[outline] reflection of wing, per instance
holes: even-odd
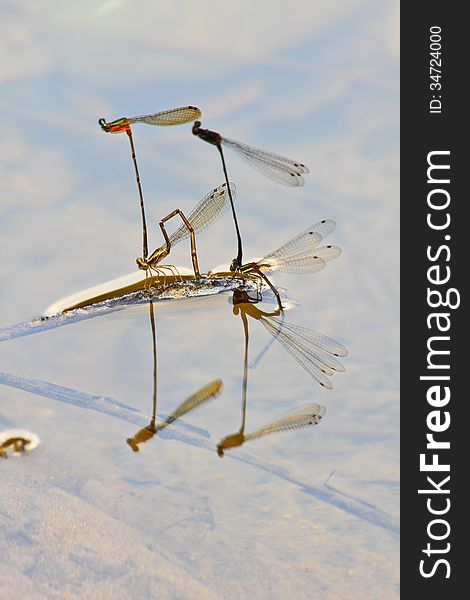
[[[283,415],[270,421],[260,429],[244,436],[245,440],[255,439],[275,432],[279,432],[302,428],[311,425],[317,425],[326,413],[326,408],[318,404],[306,404],[290,410]]]
[[[274,342],[276,340],[280,330],[282,329],[282,325],[284,322],[285,316],[285,312],[283,311],[280,316],[280,324],[277,326],[276,331],[272,333],[273,337],[269,341],[254,359],[250,363],[248,368],[252,369],[256,368],[258,364],[270,347]]]
[[[258,319],[264,326],[284,347],[311,376],[323,387],[331,389],[332,385],[327,376],[332,376],[336,372],[345,371],[344,366],[333,356],[347,356],[348,352],[346,348],[331,338],[312,330],[291,324],[274,317],[262,317]]]
[[[156,432],[162,429],[172,423],[177,419],[201,405],[218,394],[221,390],[223,385],[222,380],[218,379],[211,382],[192,395],[186,400],[171,414],[161,423],[156,428]]]
[[[248,164],[263,174],[276,181],[285,185],[296,187],[304,185],[304,181],[301,175],[309,172],[309,169],[301,163],[279,155],[246,145],[237,141],[222,137],[222,144],[238,153]]]
[[[197,232],[207,228],[221,218],[228,209],[230,200],[227,185],[224,183],[205,196],[196,206],[191,212],[187,218],[196,233]],[[184,223],[170,236],[170,242],[173,245],[189,236],[189,231]],[[234,184],[230,182],[230,191],[234,199],[236,188]]]
[[[129,123],[144,123],[159,126],[170,126],[188,123],[196,120],[201,116],[201,112],[199,108],[189,106],[166,110],[150,115],[132,117],[127,119]]]

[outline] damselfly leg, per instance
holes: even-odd
[[[164,223],[173,217],[178,214],[187,228],[190,236],[191,250],[191,255],[194,272],[196,278],[200,278],[200,274],[199,269],[197,256],[195,234],[194,229],[189,221],[184,214],[180,209],[176,209],[161,220],[159,223],[162,233],[166,241],[167,248],[169,254],[171,247],[171,242],[165,228]]]
[[[228,186],[224,184],[213,190],[202,199],[191,212],[187,218],[180,209],[176,209],[160,221],[160,227],[166,243],[162,246],[157,248],[149,257],[143,257],[135,259],[139,269],[146,271],[151,271],[157,269],[157,265],[168,255],[172,247],[184,239],[190,237],[191,241],[191,254],[194,271],[197,278],[200,277],[196,248],[195,233],[205,229],[221,218],[228,208],[229,190],[231,195],[235,196],[235,186],[231,182]],[[183,221],[182,225],[169,237],[163,224],[178,213]]]

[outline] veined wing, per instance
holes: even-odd
[[[256,439],[276,432],[280,432],[303,428],[312,425],[317,425],[324,416],[326,412],[326,408],[321,405],[312,403],[300,406],[290,410],[279,417],[271,420],[258,430],[251,433],[245,434],[245,440]]]
[[[303,164],[299,162],[276,154],[252,147],[242,143],[225,137],[221,137],[222,144],[238,153],[248,164],[266,176],[278,182],[288,186],[295,187],[301,186],[305,183],[302,174],[309,173],[309,169]]]
[[[322,240],[326,238],[335,228],[336,224],[333,220],[325,219],[312,225],[301,232],[277,249],[265,256],[265,260],[273,258],[280,259],[290,256],[306,252],[310,252],[318,246]]]
[[[230,199],[227,185],[224,183],[205,196],[191,212],[187,217],[195,232],[200,231],[207,228],[221,218],[229,208]],[[174,244],[188,237],[190,233],[184,223],[170,236],[170,242]],[[236,186],[230,182],[230,190],[233,198],[235,198]]]
[[[180,107],[159,112],[154,114],[141,116],[132,117],[127,119],[129,123],[144,123],[157,126],[170,126],[183,124],[194,121],[201,116],[201,112],[199,108],[191,106],[186,106],[184,107]]]
[[[291,334],[292,336],[303,339],[307,344],[311,344],[325,351],[332,356],[340,357],[344,357],[348,355],[348,350],[343,345],[331,338],[325,335],[310,329],[290,323],[283,322],[276,317],[269,317],[269,319],[277,323],[282,324],[282,329]]]
[[[335,259],[340,256],[342,252],[340,247],[329,245],[315,248],[310,251],[306,250],[297,254],[266,257],[257,263],[262,273],[267,273],[276,270],[288,273],[315,273],[325,268],[327,262]]]
[[[156,428],[156,432],[172,423],[176,420],[204,403],[218,394],[222,388],[222,380],[218,379],[211,382],[193,394],[188,398]]]
[[[284,347],[307,372],[323,387],[331,389],[332,385],[328,377],[337,372],[345,371],[343,364],[333,356],[345,356],[349,353],[346,348],[331,338],[312,330],[281,321],[275,317],[261,317],[259,320],[264,326]]]
[[[282,328],[284,321],[285,317],[285,313],[283,310],[280,316],[279,323],[276,328],[276,332],[273,333],[273,336],[265,346],[254,359],[250,362],[249,367],[251,369],[255,369],[262,358],[277,338],[278,335]]]

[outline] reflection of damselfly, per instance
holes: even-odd
[[[174,411],[156,426],[155,414],[152,418],[148,426],[138,431],[132,438],[128,438],[127,442],[134,452],[139,451],[139,444],[147,441],[160,431],[191,411],[218,395],[222,388],[222,380],[216,379],[203,387],[189,397]]]
[[[299,274],[306,273],[315,273],[325,268],[326,263],[340,256],[342,251],[339,247],[331,245],[318,247],[321,241],[329,235],[336,227],[336,223],[331,220],[322,220],[304,230],[276,250],[270,253],[260,260],[242,265],[239,271],[245,274],[259,276],[266,282],[275,295],[280,308],[282,308],[279,294],[265,274],[277,270],[282,272]],[[230,269],[235,270],[233,264]]]
[[[271,420],[258,430],[246,434],[242,431],[227,436],[220,441],[217,446],[217,453],[222,458],[226,449],[240,446],[247,441],[257,439],[274,433],[303,428],[312,425],[318,424],[324,416],[326,412],[325,407],[321,405],[312,403],[296,407],[285,413],[281,416]]]
[[[200,117],[201,112],[198,108],[190,106],[185,106],[160,112],[150,115],[131,117],[124,117],[108,123],[104,118],[99,119],[99,124],[104,132],[111,133],[120,133],[125,132],[128,136],[131,148],[131,153],[135,171],[140,201],[143,235],[143,257],[147,259],[148,253],[147,231],[143,197],[132,134],[131,129],[131,125],[138,123],[144,123],[157,126],[171,126],[183,124],[191,122]]]
[[[271,316],[254,307],[258,299],[249,297],[245,291],[240,288],[233,292],[234,315],[240,315],[243,324],[245,341],[244,348],[244,361],[242,391],[242,415],[240,429],[235,433],[224,437],[217,446],[218,455],[222,457],[226,449],[240,446],[246,441],[262,437],[275,432],[297,429],[310,425],[317,424],[325,414],[325,408],[317,404],[309,404],[294,408],[282,416],[270,421],[262,428],[254,432],[245,434],[247,395],[248,371],[249,329],[247,315],[259,320],[266,320]],[[290,333],[291,344],[295,341]],[[277,320],[277,326],[280,327],[281,322]],[[305,353],[310,352],[305,345]],[[284,332],[284,341],[288,338]],[[280,328],[278,333],[282,333]]]
[[[250,298],[245,290],[238,289],[233,292],[233,312],[240,315],[246,324],[248,316],[260,322],[283,346],[310,375],[324,388],[331,389],[332,385],[328,378],[336,372],[344,372],[345,368],[336,357],[344,357],[348,355],[347,349],[335,340],[313,330],[286,322],[282,319],[277,318],[282,312],[278,309],[269,313],[263,311],[254,305],[259,300]]]
[[[308,168],[303,164],[275,154],[258,149],[224,137],[217,132],[206,129],[202,129],[200,121],[196,121],[193,126],[192,130],[193,134],[203,140],[216,146],[221,157],[222,165],[227,185],[228,183],[228,175],[224,156],[222,146],[228,147],[236,152],[253,167],[265,175],[281,183],[291,186],[296,186],[303,185],[302,173],[308,173]],[[232,197],[231,202],[232,213],[236,231],[238,247],[237,256],[232,263],[237,271],[242,263],[242,242]]]
[[[172,266],[157,266],[169,253],[172,246],[189,236],[191,241],[191,254],[195,277],[200,277],[196,249],[195,233],[207,228],[223,216],[228,208],[228,186],[224,183],[205,196],[191,212],[187,218],[180,209],[176,209],[161,220],[159,224],[166,242],[163,246],[159,247],[149,256],[135,259],[138,267],[146,272],[146,278],[153,272],[159,275],[166,268],[172,270]],[[169,237],[163,224],[178,213],[183,221],[182,225]],[[235,195],[235,184],[229,183],[232,195]]]
[[[132,438],[128,438],[127,442],[134,452],[139,452],[139,444],[146,442],[150,439],[157,433],[181,417],[203,404],[210,399],[215,397],[222,390],[222,381],[219,379],[212,381],[193,394],[186,400],[173,412],[157,425],[156,424],[157,394],[157,355],[156,332],[153,302],[149,302],[152,337],[153,359],[153,395],[152,416],[149,425],[139,430]]]

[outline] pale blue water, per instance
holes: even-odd
[[[227,295],[155,304],[158,356],[158,413],[166,415],[207,382],[220,378],[225,386],[221,394],[132,452],[125,440],[146,424],[152,409],[152,342],[147,304],[0,342],[0,430],[18,426],[38,433],[42,446],[22,458],[0,460],[0,587],[7,597],[50,598],[97,597],[218,598],[398,598],[399,407],[398,392],[398,97],[396,6],[386,3],[348,2],[319,6],[303,3],[295,13],[250,4],[250,15],[209,2],[197,7],[144,4],[138,19],[126,3],[110,1],[77,9],[72,2],[40,10],[20,5],[1,11],[7,34],[0,73],[3,122],[1,166],[0,243],[0,329],[35,318],[56,299],[131,271],[141,250],[138,204],[127,139],[100,132],[96,119],[146,113],[190,103],[203,109],[203,125],[250,144],[302,160],[311,168],[304,188],[292,189],[272,183],[227,151],[230,178],[237,184],[237,205],[247,260],[267,254],[310,224],[331,217],[338,225],[326,242],[339,245],[344,254],[315,275],[276,275],[275,280],[298,305],[286,313],[286,321],[322,332],[349,347],[345,372],[333,375],[333,391],[321,389],[276,340],[249,376],[246,429],[252,431],[294,406],[316,401],[326,407],[326,416],[317,427],[265,437],[217,457],[216,442],[240,428],[243,328]],[[174,128],[135,127],[134,135],[146,200],[151,248],[162,243],[156,222],[176,207],[188,210],[223,179],[215,149],[191,136],[190,125]],[[228,216],[197,238],[203,271],[232,259],[235,253],[233,226]],[[250,360],[271,338],[260,324],[250,320]],[[182,242],[172,254],[172,263],[190,266],[188,243]]]

